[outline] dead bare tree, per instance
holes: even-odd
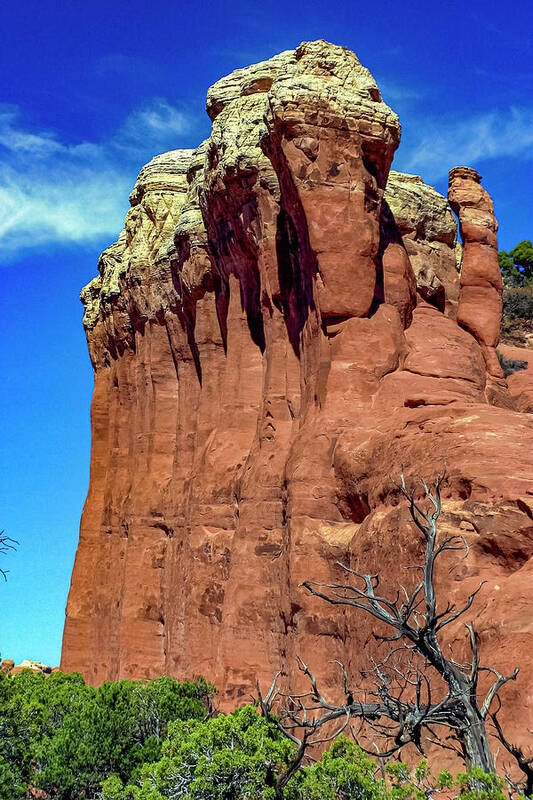
[[[2,529],[0,532],[0,554],[2,555],[6,554],[9,550],[15,550],[18,543],[17,541],[5,535],[5,533]],[[8,571],[0,567],[0,574],[6,581],[7,579]]]
[[[281,693],[277,684],[280,673],[277,673],[267,694],[263,699],[258,683],[258,703],[264,717],[275,724],[283,733],[297,745],[297,750],[284,771],[280,773],[275,784],[275,794],[276,800],[283,800],[285,786],[293,775],[297,772],[305,758],[310,759],[309,750],[312,746],[332,741],[340,735],[346,727],[349,717],[346,713],[320,717],[308,715],[302,699],[305,695],[285,695]],[[332,731],[321,733],[322,726],[333,720],[338,719],[339,715],[347,718]],[[289,700],[294,709],[281,707],[276,716],[272,713],[277,697]],[[299,719],[296,708],[302,712],[303,716]],[[299,664],[305,666],[302,662],[299,658]]]
[[[284,789],[289,780],[296,772],[299,768],[305,756],[310,745],[313,731],[309,728],[304,729],[300,738],[295,737],[288,728],[286,730],[281,723],[280,719],[272,714],[273,706],[280,692],[277,683],[280,673],[278,672],[275,676],[272,684],[266,696],[263,698],[260,688],[257,682],[258,704],[264,717],[275,724],[285,735],[298,745],[298,749],[284,771],[280,773],[275,782],[275,794],[276,800],[283,800],[284,796]]]
[[[411,591],[400,585],[394,599],[387,598],[380,589],[379,574],[360,574],[344,564],[336,562],[354,582],[342,584],[305,581],[302,585],[311,594],[331,604],[354,607],[368,614],[391,629],[391,636],[375,636],[382,641],[399,643],[381,663],[372,662],[372,684],[370,688],[360,689],[361,701],[354,699],[355,689],[349,689],[346,667],[339,661],[346,700],[343,705],[330,702],[318,688],[315,676],[302,660],[297,662],[310,683],[310,689],[302,694],[281,695],[276,688],[276,677],[262,712],[268,714],[274,698],[279,702],[278,724],[299,747],[299,765],[311,744],[330,740],[347,728],[358,738],[352,722],[356,720],[374,733],[387,738],[389,747],[376,755],[389,758],[411,742],[423,753],[425,742],[429,741],[458,752],[468,766],[478,766],[488,773],[495,770],[486,725],[493,701],[504,684],[516,678],[518,670],[506,677],[492,667],[480,666],[476,637],[471,623],[466,625],[471,656],[469,664],[462,664],[444,654],[443,629],[467,613],[482,585],[470,594],[464,605],[457,607],[449,602],[441,611],[436,598],[434,575],[437,559],[447,551],[468,553],[467,541],[459,535],[438,536],[437,523],[441,510],[441,485],[446,475],[437,475],[432,490],[421,480],[429,510],[425,510],[415,499],[415,490],[407,491],[403,474],[398,489],[408,499],[411,518],[422,535],[425,546],[424,563],[414,568],[421,571],[421,579]],[[484,697],[479,697],[479,677],[482,672],[492,674],[494,679]],[[341,720],[339,728],[326,735],[335,720]],[[434,698],[435,689],[444,684],[439,699]]]
[[[529,798],[533,796],[533,757],[527,757],[521,748],[509,742],[505,736],[497,716],[499,709],[491,714],[491,718],[493,722],[496,732],[498,738],[505,748],[514,758],[518,767],[521,771],[524,777],[521,782],[513,780],[510,773],[505,774],[510,791],[510,795],[524,796]]]

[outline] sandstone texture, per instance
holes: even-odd
[[[510,394],[514,401],[515,408],[519,411],[527,413],[533,413],[533,348],[518,347],[501,343],[498,346],[498,352],[506,358],[516,362],[527,363],[526,369],[519,369],[507,377],[507,382]]]
[[[298,588],[303,579],[334,581],[341,577],[337,559],[365,572],[381,571],[383,585],[394,589],[420,557],[420,542],[394,484],[402,467],[408,484],[448,467],[442,526],[465,535],[471,554],[455,571],[437,576],[443,593],[453,601],[464,598],[482,578],[487,581],[477,604],[474,622],[484,661],[506,672],[520,665],[520,680],[506,687],[503,721],[511,724],[519,709],[522,732],[533,726],[533,477],[533,416],[518,411],[495,354],[502,291],[495,271],[496,225],[490,199],[471,169],[453,170],[449,196],[460,221],[464,246],[460,286],[456,256],[456,228],[445,199],[415,176],[388,172],[401,135],[398,120],[353,52],[318,40],[226,77],[209,89],[206,106],[213,123],[211,137],[194,151],[173,151],[153,159],[140,173],[121,237],[101,255],[98,277],[83,290],[84,322],[95,374],[90,482],[68,602],[61,668],[80,671],[92,684],[119,677],[204,676],[217,685],[222,709],[246,701],[280,669],[293,689],[300,684],[294,657],[299,654],[334,692],[339,680],[332,659],[341,658],[354,676],[378,653],[370,619],[336,611]],[[464,630],[449,631],[460,652]]]
[[[481,185],[481,177],[473,168],[457,167],[450,171],[448,197],[452,208],[458,216],[461,235],[464,244],[461,271],[459,306],[457,316],[458,323],[471,332],[483,348],[493,348],[498,344],[502,309],[502,278],[498,262],[497,233],[498,227],[491,198]]]
[[[419,295],[430,302],[451,317],[455,318],[459,293],[459,274],[461,258],[461,247],[457,241],[457,224],[446,199],[431,187],[425,184],[420,176],[406,174],[391,170],[388,179],[384,199],[392,213],[408,254],[416,279]]]

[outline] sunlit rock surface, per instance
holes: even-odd
[[[506,671],[519,664],[521,680],[507,687],[502,719],[510,724],[520,715],[520,731],[533,727],[533,599],[533,419],[509,391],[495,358],[500,299],[494,270],[495,222],[489,197],[469,171],[452,172],[450,196],[462,226],[465,249],[459,290],[455,222],[444,198],[417,177],[388,172],[401,135],[398,117],[382,100],[376,82],[351,51],[318,40],[231,75],[209,88],[207,106],[213,125],[211,137],[194,151],[173,151],[154,158],[138,175],[123,233],[101,256],[98,276],[83,290],[84,320],[95,376],[92,416],[91,477],[67,608],[61,668],[81,671],[88,681],[167,674],[182,678],[203,675],[217,685],[223,709],[245,701],[281,668],[285,684],[300,685],[294,657],[299,654],[334,693],[339,687],[333,659],[342,659],[354,677],[378,653],[371,621],[360,614],[337,612],[298,588],[303,579],[339,581],[338,559],[361,571],[379,572],[390,591],[413,575],[402,568],[420,559],[419,540],[394,485],[402,466],[408,484],[447,467],[442,524],[467,539],[471,555],[457,570],[437,576],[440,588],[453,601],[463,599],[482,578],[487,581],[477,603],[476,629],[485,662]],[[459,628],[449,635],[463,641]]]

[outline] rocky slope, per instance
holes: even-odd
[[[61,667],[81,671],[89,681],[168,674],[179,677],[204,675],[218,686],[223,708],[250,698],[258,678],[265,686],[280,667],[293,687],[297,684],[296,653],[312,665],[326,687],[339,683],[331,660],[341,657],[355,676],[377,650],[370,621],[361,616],[334,612],[298,588],[302,579],[337,580],[339,559],[362,571],[380,571],[385,587],[406,579],[402,566],[419,558],[418,540],[393,482],[403,467],[407,482],[431,477],[447,463],[448,478],[442,524],[465,535],[471,555],[457,571],[439,576],[441,589],[454,599],[466,596],[482,577],[487,581],[477,606],[476,629],[485,661],[504,670],[519,663],[522,680],[506,688],[508,721],[519,708],[523,731],[533,726],[533,630],[531,626],[533,566],[533,417],[517,410],[495,356],[502,290],[492,264],[497,228],[489,198],[473,170],[452,170],[449,196],[461,223],[465,257],[459,283],[455,224],[445,199],[415,176],[388,173],[401,136],[398,118],[383,101],[375,81],[351,51],[318,40],[231,74],[209,89],[206,106],[213,123],[211,137],[194,151],[173,151],[153,159],[138,175],[123,233],[101,256],[98,276],[83,290],[84,320],[95,377],[92,417],[91,476],[68,603]]]

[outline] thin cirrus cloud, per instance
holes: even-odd
[[[140,165],[157,153],[180,146],[180,140],[190,132],[193,123],[190,117],[161,98],[155,98],[133,111],[114,134],[102,142],[82,141],[74,144],[64,143],[54,131],[31,131],[21,123],[19,109],[13,106],[0,106],[0,260],[12,261],[31,248],[49,245],[90,243],[100,237],[116,234],[122,226],[128,196]]]
[[[159,152],[176,147],[176,136],[184,135],[191,131],[192,121],[188,115],[161,99],[155,99],[148,105],[138,108],[130,114],[112,140],[112,145],[115,150],[128,152],[132,156],[144,155],[149,158]]]
[[[425,180],[436,181],[447,175],[450,167],[462,164],[470,165],[493,159],[510,158],[531,159],[533,154],[533,107],[512,107],[506,110],[497,110],[477,115],[464,115],[458,120],[447,119],[408,121],[411,134],[399,152],[396,161],[397,169],[421,174]]]

